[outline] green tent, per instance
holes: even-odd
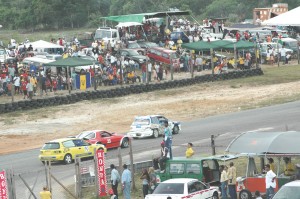
[[[248,49],[255,48],[255,43],[250,42],[241,40],[237,42],[231,42],[230,44],[223,46],[223,49],[234,49],[234,44],[235,46],[235,47],[237,50]]]
[[[62,67],[71,67],[84,66],[93,65],[95,61],[90,60],[86,59],[83,59],[79,57],[69,57],[67,58],[58,60],[50,63],[44,64],[44,66]]]
[[[225,40],[218,40],[216,41],[209,42],[205,41],[201,41],[189,43],[182,44],[182,47],[185,48],[192,50],[201,51],[207,51],[211,49],[215,49],[214,50],[218,49],[222,49],[224,45],[225,46],[228,45],[233,42]]]

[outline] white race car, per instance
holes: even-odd
[[[207,198],[217,199],[219,198],[219,194],[218,187],[210,186],[196,179],[188,178],[178,178],[176,179],[170,179],[160,183],[155,189],[153,193],[154,194],[149,194],[144,198],[147,199],[165,199],[170,196],[173,199],[209,199]]]
[[[161,115],[150,115],[146,116],[139,116],[135,117],[135,119],[130,128],[130,131],[126,134],[130,137],[137,138],[152,137],[156,138],[164,134],[164,127],[165,129],[164,123],[165,121],[169,121],[168,122],[173,134],[177,134],[181,131],[181,126],[180,122],[174,121],[172,121]]]

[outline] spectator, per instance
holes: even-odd
[[[122,186],[124,199],[130,199],[131,197],[131,173],[128,169],[126,164],[124,164],[123,167],[122,180],[121,179],[122,183]]]
[[[295,174],[295,165],[292,164],[291,159],[290,157],[285,157],[283,158],[285,163],[284,168],[284,175],[289,176],[291,176]]]
[[[17,75],[13,78],[13,82],[15,87],[15,93],[18,94],[20,93],[20,88],[21,82],[20,84],[21,81],[19,76]]]
[[[169,126],[169,124],[167,120],[165,121],[164,122],[164,126],[165,126],[164,130],[164,134],[165,138],[164,136],[165,143],[165,147],[169,148],[168,149],[170,159],[172,159],[172,132]]]
[[[154,174],[154,169],[153,167],[149,167],[148,172],[150,178],[149,185],[149,190],[150,194],[153,193],[153,192],[157,185],[156,176],[155,172]]]
[[[40,192],[40,198],[43,199],[51,199],[52,198],[52,194],[51,193],[45,185],[43,188],[43,191]]]
[[[153,159],[153,166],[155,170],[158,170],[160,168],[159,165],[159,161],[162,156],[163,156],[164,152],[164,149],[165,145],[164,147],[165,143],[164,140],[163,140],[160,145],[161,145],[161,152],[159,157]]]
[[[276,174],[270,169],[270,165],[268,163],[266,166],[265,164],[265,169],[267,173],[266,174],[265,178],[266,188],[266,197],[267,199],[271,199],[272,198],[274,194],[274,190],[276,187]]]
[[[165,142],[163,143],[164,145],[162,152],[162,155],[159,160],[159,164],[161,172],[162,173],[164,173],[165,169],[165,164],[168,158],[168,154],[169,152],[168,147],[167,147]]]
[[[258,190],[256,191],[255,192],[255,199],[262,199],[260,192]]]
[[[187,158],[191,158],[194,154],[194,152],[192,148],[193,144],[192,143],[188,143],[186,152],[186,156]]]
[[[227,170],[227,166],[223,165],[221,165],[220,168],[221,175],[220,179],[221,185],[221,198],[223,199],[227,199],[227,189],[228,181]]]
[[[108,192],[109,196],[110,194],[110,199],[118,199],[118,198],[114,193],[113,189],[109,189]]]
[[[116,199],[118,199],[118,184],[120,180],[120,176],[118,170],[117,171],[114,164],[112,164],[110,165],[111,173],[111,180],[112,188],[113,192],[116,197]]]
[[[27,83],[28,83],[26,79],[23,78],[21,82],[21,89],[23,94],[23,98],[24,100],[26,96],[28,99],[27,91]]]
[[[229,194],[231,199],[237,199],[236,188],[236,168],[234,167],[234,163],[232,162],[230,162],[229,166],[230,166],[228,170],[228,184]]]
[[[33,94],[33,86],[31,82],[29,81],[28,81],[26,86],[27,94],[28,92],[28,97],[31,101],[32,100]]]
[[[145,198],[149,191],[149,187],[150,177],[148,172],[147,169],[143,169],[142,174],[140,178],[142,180],[143,190],[143,197]]]

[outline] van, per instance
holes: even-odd
[[[113,29],[109,27],[103,27],[99,28],[95,31],[94,40],[102,40],[102,39],[106,42],[111,41],[109,42],[114,42],[120,40],[120,38],[119,33],[117,29]]]
[[[179,56],[175,51],[166,49],[161,47],[152,47],[147,50],[147,55],[151,61],[161,62],[169,65],[172,63],[174,67],[175,68],[180,66],[180,58]]]
[[[295,39],[291,38],[281,38],[282,41],[286,48],[294,50],[292,51],[296,53],[298,52],[298,46],[299,48],[298,43],[299,42]]]
[[[170,179],[177,178],[193,178],[212,185],[220,185],[220,176],[219,161],[225,161],[237,158],[234,156],[229,156],[225,155],[227,156],[223,156],[217,157],[219,156],[203,157],[194,157],[190,158],[182,157],[173,157],[173,159],[169,159],[166,161],[165,172],[156,172],[157,181],[160,182]]]

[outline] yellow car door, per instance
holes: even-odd
[[[90,148],[82,139],[74,139],[73,141],[75,145],[74,149],[73,147],[73,152],[75,156],[73,157],[88,157],[92,155]]]

